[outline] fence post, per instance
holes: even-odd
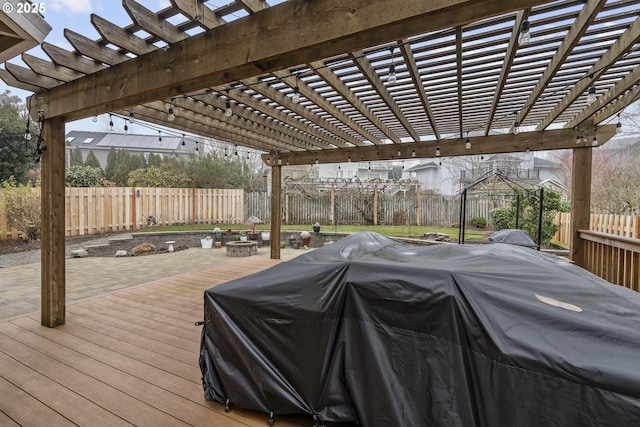
[[[330,219],[333,224],[338,224],[336,223],[335,212],[335,186],[333,185],[331,186],[330,199],[330,209],[331,207],[330,214]]]
[[[634,227],[633,235],[632,237],[636,239],[640,239],[640,216],[635,216]]]
[[[421,226],[421,188],[420,184],[416,184],[416,195],[415,208],[416,222],[416,226]]]
[[[374,185],[373,207],[373,211],[374,225],[378,226],[378,185]]]
[[[285,224],[289,225],[289,219],[290,221],[289,214],[289,199],[288,184],[286,184],[285,187]]]

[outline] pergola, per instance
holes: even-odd
[[[272,169],[272,212],[280,209],[281,166],[305,164],[418,158],[564,149],[573,148],[572,219],[571,257],[578,264],[583,265],[584,248],[576,230],[589,226],[592,145],[608,142],[617,130],[616,115],[637,99],[640,88],[638,0],[433,0],[288,0],[271,7],[263,0],[237,0],[218,8],[203,0],[172,0],[169,8],[154,13],[133,0],[122,1],[133,22],[124,28],[93,14],[91,21],[102,38],[94,40],[67,29],[64,34],[75,50],[69,51],[45,42],[41,46],[50,61],[26,54],[21,57],[29,68],[7,63],[0,76],[7,84],[35,92],[29,101],[31,116],[42,123],[42,257],[42,323],[50,327],[65,323],[64,123],[108,112],[263,151],[263,159]],[[278,215],[271,215],[271,258],[280,258]]]

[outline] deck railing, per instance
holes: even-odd
[[[608,281],[631,289],[640,292],[640,239],[617,236],[610,234],[588,230],[579,230],[580,238],[586,241],[585,249],[586,269]]]

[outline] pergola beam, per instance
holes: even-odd
[[[354,161],[407,160],[414,158],[435,158],[436,147],[440,147],[440,157],[452,157],[474,155],[518,152],[531,151],[538,151],[568,149],[576,148],[576,132],[572,129],[559,129],[543,131],[523,132],[515,135],[511,134],[505,134],[485,136],[470,136],[471,148],[466,150],[465,145],[466,138],[460,138],[453,140],[426,141],[401,144],[387,144],[379,146],[369,146],[286,153],[270,153],[262,156],[264,162],[270,165],[277,164],[279,159],[283,164],[288,162],[289,165],[305,165],[318,163],[329,163],[348,162],[349,157]],[[615,135],[617,127],[613,124],[597,127],[598,140],[601,146]]]

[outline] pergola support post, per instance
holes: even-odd
[[[282,201],[281,178],[281,166],[276,165],[271,167],[271,202],[270,206],[271,212],[270,247],[270,255],[271,259],[281,259],[280,247],[281,225],[281,205]]]
[[[66,280],[65,267],[65,144],[65,123],[61,118],[44,120],[42,131],[42,144],[45,148],[41,156],[41,324],[48,327],[54,327],[65,323]]]
[[[583,229],[589,229],[590,225],[590,208],[591,192],[592,170],[592,147],[573,148],[572,180],[571,187],[571,223],[570,252],[572,261],[577,265],[581,267],[586,267],[585,242],[580,238],[578,230]]]

